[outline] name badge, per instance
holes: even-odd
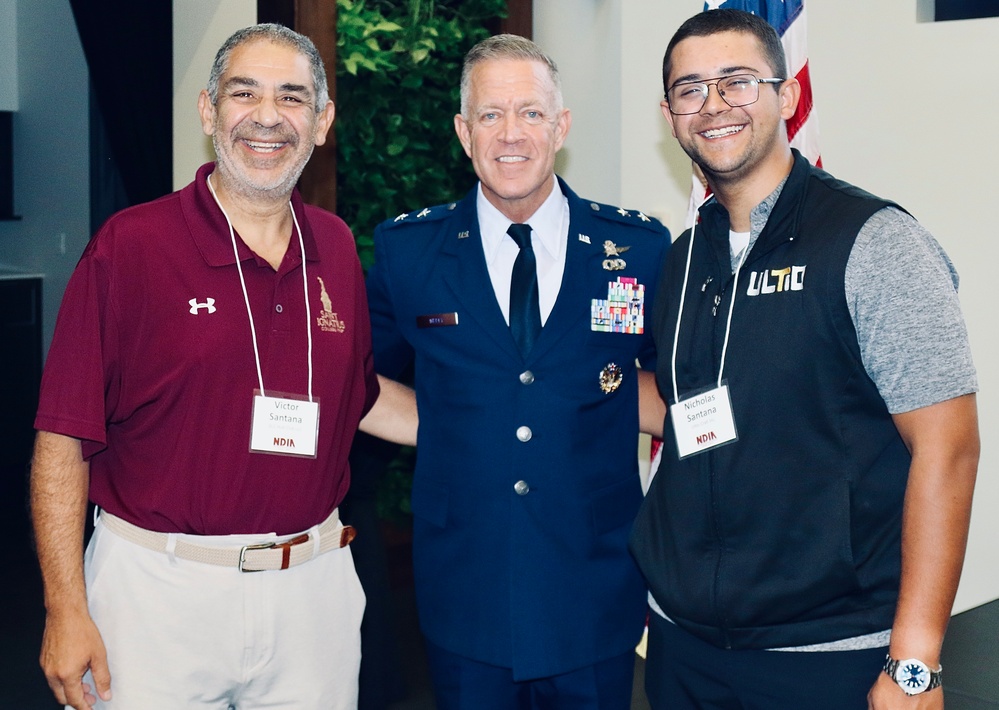
[[[724,383],[720,386],[689,395],[670,405],[669,410],[680,460],[738,440],[728,385]]]
[[[250,450],[256,452],[315,458],[317,448],[319,409],[319,402],[295,398],[291,396],[267,396],[255,393],[253,401]]]
[[[458,325],[458,312],[444,313],[423,315],[417,316],[417,328],[423,328],[450,326],[454,326]]]

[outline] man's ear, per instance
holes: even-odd
[[[781,104],[781,116],[785,121],[790,119],[794,115],[801,96],[801,88],[800,84],[794,77],[786,79],[779,87],[778,93]]]
[[[467,156],[470,158],[472,157],[471,148],[471,129],[461,114],[454,115],[454,126],[455,132]]]
[[[332,101],[328,101],[318,115],[315,136],[315,145],[320,146],[325,144],[328,132],[333,125],[335,114],[335,106]]]
[[[555,132],[556,130],[556,151],[560,150],[568,134],[571,127],[572,117],[569,109],[563,109],[556,121]]]
[[[670,110],[668,102],[665,99],[660,102],[661,111],[671,127],[671,133],[675,139],[676,136],[676,131],[674,121],[674,116]]]
[[[198,111],[201,119],[203,131],[207,136],[212,136],[214,132],[215,106],[212,104],[207,90],[203,90],[199,93],[198,102]]]

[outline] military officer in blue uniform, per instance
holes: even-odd
[[[477,710],[526,708],[629,709],[636,645],[641,635],[646,612],[644,585],[627,550],[628,534],[642,498],[637,462],[639,383],[654,370],[654,351],[646,321],[658,270],[671,241],[665,227],[640,211],[621,209],[581,199],[554,173],[554,160],[571,126],[555,65],[533,42],[517,36],[499,34],[471,49],[463,68],[461,113],[455,117],[455,130],[479,177],[479,183],[462,201],[402,214],[375,229],[376,261],[368,278],[376,368],[391,378],[413,363],[420,424],[412,499],[417,602],[439,708]]]

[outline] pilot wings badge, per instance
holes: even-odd
[[[624,246],[618,247],[612,240],[605,240],[603,244],[604,253],[607,258],[603,260],[602,265],[603,269],[610,271],[622,270],[626,268],[626,261],[619,257],[625,252],[629,250],[631,246]]]

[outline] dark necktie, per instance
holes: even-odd
[[[540,313],[536,261],[531,239],[531,227],[526,224],[511,224],[507,232],[519,246],[520,250],[513,267],[511,283],[509,318],[511,331],[523,357],[528,355],[542,328]]]

